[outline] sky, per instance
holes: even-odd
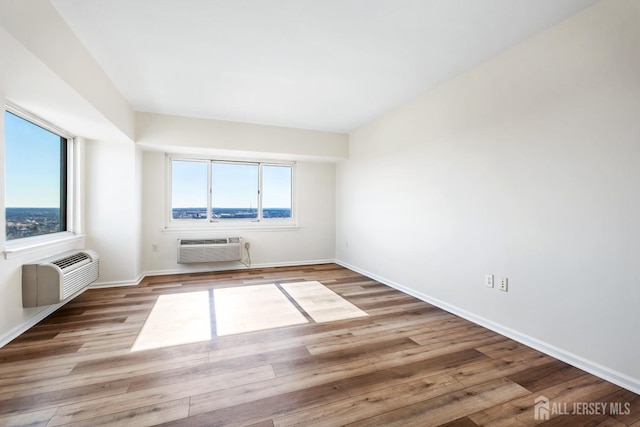
[[[25,120],[5,111],[5,207],[59,207],[60,201],[60,137]]]
[[[212,188],[213,208],[257,208],[258,180],[259,170],[257,164],[228,163],[212,163]],[[198,207],[207,208],[207,173],[208,161],[191,161],[173,160],[172,165],[172,208],[189,208]],[[263,165],[263,208],[291,208],[291,166]]]
[[[291,171],[291,167],[285,166],[263,166],[263,208],[291,208],[291,184],[292,180]]]

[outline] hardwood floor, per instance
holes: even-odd
[[[497,426],[532,425],[555,426],[640,426],[640,397],[619,387],[340,266],[331,264],[146,278],[139,286],[89,290],[0,350],[0,426],[56,426],[143,425],[200,426],[229,425],[277,426],[398,425]],[[130,351],[159,296],[247,285],[291,283],[316,280],[367,313],[366,317],[319,323],[304,313],[307,323],[233,335],[215,336],[207,341],[134,352]],[[534,400],[540,396],[550,399],[548,421],[534,419]]]

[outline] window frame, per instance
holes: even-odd
[[[77,141],[73,135],[30,112],[6,100],[4,110],[32,124],[56,135],[61,138],[61,148],[64,152],[64,157],[61,152],[60,165],[60,222],[64,224],[64,230],[50,233],[7,240],[6,217],[3,225],[4,231],[3,239],[5,243],[4,255],[8,260],[11,254],[53,243],[58,243],[81,237],[76,234],[77,230],[74,229],[76,213],[76,195],[74,191],[75,187],[77,162],[76,161]],[[6,136],[6,121],[2,131]],[[6,201],[3,201],[3,205],[6,213]],[[66,140],[64,147],[62,140]]]
[[[285,161],[229,158],[218,156],[213,157],[173,154],[165,153],[165,230],[214,229],[258,229],[286,229],[297,228],[296,187],[296,161]],[[212,166],[216,163],[223,164],[258,165],[258,218],[236,218],[214,219],[212,213],[213,206],[212,195]],[[207,163],[207,213],[206,218],[198,219],[173,219],[173,170],[172,166],[174,161],[198,161]],[[291,171],[291,218],[263,218],[263,166],[282,166],[289,167]]]

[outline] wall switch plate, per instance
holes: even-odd
[[[492,288],[494,287],[494,278],[493,274],[486,274],[485,277],[485,286]]]
[[[499,284],[499,289],[502,291],[507,292],[508,290],[508,278],[506,277],[500,277]]]

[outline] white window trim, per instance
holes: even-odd
[[[28,255],[32,253],[39,252],[45,249],[52,249],[62,245],[81,241],[85,236],[80,234],[76,234],[68,231],[66,232],[54,233],[40,236],[36,236],[8,241],[3,252],[5,259],[12,259],[24,255]]]
[[[281,161],[254,159],[242,159],[217,156],[200,156],[173,154],[166,153],[165,158],[165,221],[164,232],[186,232],[219,231],[231,230],[236,231],[276,231],[295,230],[299,229],[297,221],[297,183],[296,161]],[[259,164],[263,166],[291,166],[291,196],[292,200],[291,213],[291,218],[284,219],[274,218],[263,218],[259,220],[247,219],[236,219],[214,220],[210,218],[211,213],[207,212],[207,219],[195,220],[175,220],[172,216],[172,164],[173,160],[216,162],[224,162],[244,164]],[[259,168],[259,188],[262,189],[262,168]],[[210,192],[207,196],[208,207],[212,204]],[[262,194],[258,202],[260,211],[262,207]],[[211,183],[210,168],[208,174],[208,183]]]
[[[44,129],[56,134],[69,140],[75,137],[66,131],[35,115],[8,101],[6,101],[5,106],[5,110],[26,120]]]
[[[67,132],[39,117],[26,111],[6,100],[5,110],[19,117],[58,135],[67,139],[67,190],[66,201],[67,231],[6,241],[6,228],[3,236],[4,246],[3,254],[5,259],[9,259],[33,253],[82,240],[85,235],[81,233],[79,208],[80,204],[79,178],[80,174],[80,160],[82,145],[79,140]]]

